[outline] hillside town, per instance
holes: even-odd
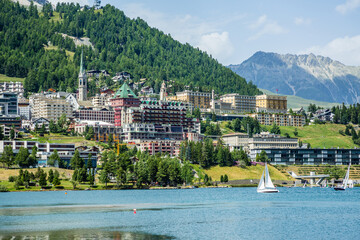
[[[38,165],[47,166],[47,162],[53,151],[57,148],[61,159],[70,165],[70,161],[76,149],[80,148],[80,156],[87,158],[89,152],[94,163],[100,158],[101,148],[97,147],[90,148],[73,144],[65,144],[41,143],[29,139],[23,140],[20,136],[41,130],[43,134],[51,132],[51,126],[57,123],[61,118],[65,118],[67,122],[67,134],[83,136],[90,140],[106,143],[110,141],[143,151],[147,151],[152,155],[159,153],[165,153],[173,157],[179,157],[182,141],[202,141],[206,138],[212,139],[215,146],[221,141],[230,151],[243,149],[253,162],[262,151],[266,152],[272,164],[347,164],[349,159],[344,156],[350,156],[353,163],[359,162],[360,150],[352,149],[313,149],[305,143],[299,143],[297,138],[284,137],[278,134],[261,131],[256,133],[243,132],[226,134],[218,133],[209,135],[201,131],[201,125],[206,121],[211,120],[211,125],[216,125],[223,121],[242,121],[247,118],[253,118],[259,125],[270,126],[286,126],[301,127],[314,121],[333,121],[334,115],[330,109],[318,110],[313,114],[306,113],[304,109],[300,109],[296,112],[287,108],[287,96],[273,95],[267,95],[247,96],[234,93],[218,96],[213,92],[201,92],[186,89],[173,95],[168,94],[166,81],[162,82],[159,94],[156,94],[151,86],[142,86],[147,80],[142,80],[143,84],[136,84],[131,81],[130,74],[125,72],[118,73],[112,78],[122,86],[118,89],[101,88],[100,93],[88,98],[88,84],[89,78],[103,76],[111,77],[106,70],[99,71],[91,70],[86,72],[82,55],[78,80],[78,90],[76,94],[58,91],[51,89],[30,95],[27,100],[23,95],[24,91],[22,83],[5,83],[1,84],[0,103],[1,115],[0,120],[3,138],[0,143],[0,155],[4,150],[4,146],[11,146],[16,154],[20,147],[24,147],[30,150],[35,144],[38,148]],[[138,95],[133,92],[138,89]],[[193,115],[197,112],[198,116]]]

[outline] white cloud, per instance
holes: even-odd
[[[294,19],[294,23],[299,26],[300,25],[307,25],[311,24],[311,19],[307,18],[308,19],[305,19],[301,17],[297,17]]]
[[[345,0],[347,1],[343,4],[339,4],[341,5],[336,6],[336,10],[341,13],[344,14],[345,14],[349,11],[353,10],[359,7],[360,7],[360,0]]]
[[[229,37],[229,33],[228,32],[224,32],[220,33],[214,32],[215,33],[206,34],[202,36],[201,37],[198,45],[199,49],[205,51],[210,54],[215,58],[220,59],[224,59],[232,55],[234,49]]]
[[[268,19],[266,15],[261,15],[257,20],[257,21],[249,25],[250,29],[256,32],[256,33],[249,37],[248,40],[255,40],[265,35],[275,35],[280,34],[285,32],[285,29],[279,25],[276,21],[269,19]]]
[[[265,15],[263,15],[259,17],[256,22],[252,23],[249,27],[251,29],[256,29],[260,27],[265,24],[266,24],[267,18],[267,16]]]
[[[328,43],[324,46],[314,46],[309,48],[301,53],[312,53],[332,58],[332,59],[337,60],[347,65],[355,65],[360,66],[360,34],[355,36],[351,37],[346,36],[341,38],[337,38]]]
[[[188,14],[183,16],[168,16],[161,12],[155,11],[151,9],[146,8],[144,4],[135,4],[128,4],[123,7],[125,14],[131,18],[135,18],[139,17],[145,20],[151,27],[155,27],[166,33],[170,33],[175,39],[183,43],[187,42],[193,44],[198,41],[201,35],[207,33],[216,31],[216,27],[210,23],[206,23],[205,21],[200,21],[199,19]]]

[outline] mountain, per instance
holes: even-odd
[[[10,77],[26,77],[24,85],[26,91],[34,92],[51,88],[59,90],[72,92],[76,91],[81,51],[84,51],[86,69],[108,70],[112,76],[117,72],[125,71],[131,73],[133,81],[137,81],[141,78],[147,78],[150,86],[160,86],[163,80],[171,80],[172,91],[183,90],[183,85],[188,85],[192,88],[207,91],[214,89],[217,94],[234,92],[252,95],[260,93],[256,86],[242,78],[226,67],[220,64],[206,53],[188,44],[182,44],[160,30],[150,27],[142,18],[130,19],[120,10],[111,5],[107,5],[100,9],[96,9],[72,3],[58,3],[54,10],[51,4],[44,4],[40,11],[31,4],[28,8],[8,0],[0,0],[0,74],[4,74]],[[89,39],[92,45],[77,47],[70,37]],[[88,86],[91,92],[99,88],[93,80]],[[112,84],[111,80],[107,79],[107,84]]]
[[[278,88],[278,93],[288,95],[293,95],[308,99],[329,102],[335,102],[349,104],[353,104],[360,101],[360,67],[351,66],[347,66],[339,62],[323,56],[315,56],[314,54],[304,55],[295,55],[289,54],[283,55],[275,53],[260,52],[259,51],[239,65],[230,65],[229,68],[249,81],[251,81],[260,88],[266,89],[275,92]]]

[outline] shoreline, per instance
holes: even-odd
[[[219,186],[205,186],[189,185],[191,186],[171,187],[157,187],[131,188],[109,188],[105,189],[100,187],[100,188],[77,189],[34,189],[10,190],[6,192],[58,192],[63,191],[61,192],[76,191],[95,191],[100,190],[98,191],[115,190],[179,190],[185,190],[201,188],[223,188],[244,187],[257,187],[255,186],[233,186],[229,185]]]

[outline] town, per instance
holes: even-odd
[[[199,164],[205,169],[218,164],[222,166],[248,165],[252,163],[268,161],[271,165],[347,165],[350,161],[354,164],[359,164],[360,149],[311,148],[311,144],[299,141],[294,131],[294,137],[280,135],[280,127],[289,126],[299,128],[309,124],[333,122],[335,115],[330,109],[318,110],[315,105],[308,108],[313,112],[308,112],[302,108],[295,111],[287,108],[287,97],[279,95],[266,95],[249,96],[231,93],[218,96],[213,92],[200,92],[185,86],[183,91],[170,95],[171,81],[163,81],[158,93],[142,79],[138,82],[132,81],[130,72],[118,72],[112,78],[106,70],[86,70],[82,53],[76,94],[51,89],[31,94],[25,99],[22,82],[3,82],[0,89],[1,129],[0,153],[3,167],[25,166],[29,167],[58,167],[68,169],[81,168],[86,165],[93,174],[92,184],[96,183],[95,174],[100,169],[104,169],[104,153],[114,148],[117,155],[124,150],[144,152],[150,155],[164,155],[183,163]],[[109,78],[119,86],[117,90],[104,87],[94,96],[89,96],[88,81],[99,82],[101,78]],[[35,146],[37,151],[32,153],[35,160],[27,164],[17,156],[25,151],[26,158]],[[70,136],[75,136],[96,144],[87,145],[84,141],[69,143],[65,140]],[[195,171],[187,177],[195,180],[194,176],[208,184],[211,179],[202,177]],[[56,133],[59,141],[45,141],[40,138]],[[201,149],[195,154],[197,143],[209,144],[211,150]],[[116,171],[107,174],[104,183],[117,178]],[[75,158],[83,159],[83,166],[74,167]],[[145,181],[138,184],[159,182],[155,176],[152,181]],[[233,129],[233,133],[223,133],[225,129]],[[206,156],[207,151],[214,152],[214,156]],[[235,156],[226,158],[226,151]],[[161,184],[169,185],[170,181],[166,181]],[[9,152],[15,157],[8,157]],[[80,181],[87,181],[88,176]]]

